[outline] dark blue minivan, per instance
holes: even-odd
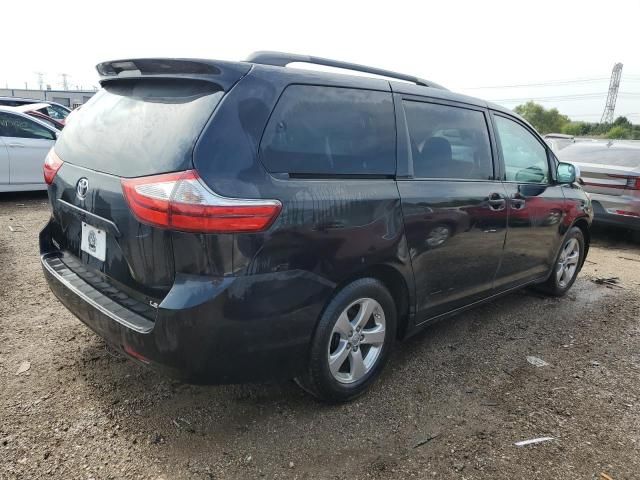
[[[347,401],[364,392],[382,371],[395,339],[405,338],[427,324],[517,288],[532,285],[552,295],[563,295],[572,285],[588,253],[591,203],[576,181],[572,165],[560,163],[532,127],[512,112],[478,99],[455,94],[427,80],[383,70],[314,57],[260,51],[245,62],[175,59],[131,59],[98,64],[102,88],[70,121],[45,161],[44,172],[52,214],[40,237],[43,271],[52,290],[65,306],[106,341],[131,358],[191,383],[223,383],[295,378],[303,388],[325,401]],[[318,64],[374,75],[355,76],[289,68],[291,62]]]

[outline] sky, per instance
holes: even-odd
[[[257,1],[213,2],[187,0],[158,2],[127,0],[67,0],[58,3],[32,0],[8,3],[1,8],[7,19],[29,18],[29,34],[20,21],[2,22],[3,38],[17,40],[4,43],[0,59],[0,87],[38,88],[38,71],[43,73],[44,83],[61,89],[62,73],[67,73],[70,88],[99,86],[95,65],[104,60],[141,57],[182,57],[242,60],[255,50],[275,50],[320,56],[375,66],[427,78],[456,91],[499,103],[511,108],[530,99],[559,110],[575,120],[598,121],[604,108],[612,67],[617,61],[624,64],[615,115],[625,115],[635,123],[640,123],[640,0],[603,0],[471,1],[332,1]]]

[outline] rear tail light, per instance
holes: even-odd
[[[632,176],[613,174],[608,174],[609,177],[625,179],[627,184],[618,186],[614,186],[614,188],[623,188],[633,190],[640,190],[640,176]]]
[[[640,177],[634,176],[632,177],[628,177],[627,180],[627,188],[633,190],[640,190]]]
[[[191,170],[182,172],[130,179],[121,179],[123,192],[131,210],[140,222],[160,227],[192,232],[209,233],[257,232],[267,229],[277,217],[281,209],[281,204],[278,200],[244,199],[226,198],[213,193],[201,182],[197,172]]]
[[[44,181],[45,179],[46,184],[51,185],[58,171],[63,164],[63,162],[58,156],[55,152],[53,148],[51,148],[45,159],[43,167]]]

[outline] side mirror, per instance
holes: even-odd
[[[557,168],[557,179],[558,183],[563,184],[570,184],[575,182],[578,175],[576,167],[573,164],[560,162]]]

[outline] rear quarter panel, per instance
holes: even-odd
[[[407,251],[398,190],[394,179],[293,179],[270,175],[257,157],[260,141],[270,115],[282,91],[290,84],[306,84],[390,90],[388,82],[372,79],[359,79],[341,75],[329,76],[303,71],[255,66],[223,99],[197,145],[194,154],[194,163],[203,180],[217,193],[231,197],[277,199],[282,202],[283,208],[277,220],[266,233],[234,235],[233,260],[233,275],[262,275],[280,272],[302,272],[299,290],[279,293],[285,295],[306,295],[309,301],[315,304],[319,313],[336,286],[375,265],[387,265],[399,271],[405,279],[412,295],[413,274]],[[275,282],[270,288],[275,291],[279,288]]]

